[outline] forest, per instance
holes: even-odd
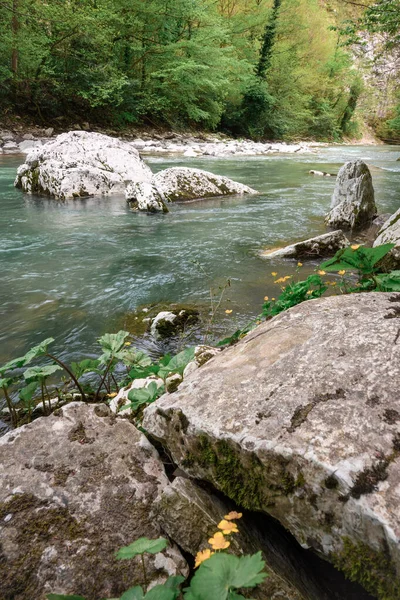
[[[231,135],[261,139],[310,139],[334,141],[360,138],[366,126],[388,142],[400,139],[400,100],[395,84],[400,42],[400,0],[381,0],[377,3],[340,0],[154,0],[1,0],[0,7],[0,109],[3,116],[18,115],[43,124],[52,123],[63,127],[85,120],[91,123],[121,129],[132,126],[158,126],[177,129],[219,130]]]

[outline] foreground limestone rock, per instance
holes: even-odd
[[[374,191],[372,183],[372,177],[367,165],[361,160],[347,162],[339,171],[331,203],[331,210],[325,220],[326,225],[333,228],[354,229],[359,229],[368,225],[377,214],[377,210],[374,198]]]
[[[174,461],[191,476],[208,482],[243,507],[268,513],[279,520],[304,547],[310,547],[357,580],[378,599],[397,600],[400,596],[400,459],[400,319],[400,294],[371,293],[337,296],[303,303],[260,326],[233,347],[224,351],[186,379],[173,395],[164,395],[145,411],[144,427],[167,447]]]
[[[116,550],[142,536],[156,538],[163,534],[154,517],[153,505],[168,481],[157,453],[142,434],[126,420],[116,420],[107,407],[73,403],[61,409],[58,413],[11,432],[0,439],[0,599],[5,600],[43,600],[48,592],[83,595],[88,600],[116,597],[143,578],[138,561],[118,561],[113,557]],[[159,581],[172,574],[186,573],[186,562],[174,545],[165,551],[146,558],[149,581]]]
[[[40,148],[36,148],[28,155],[24,164],[19,167],[14,185],[29,193],[45,194],[58,199],[85,197],[94,195],[123,194],[127,183],[134,182],[150,182],[152,175],[151,171],[141,159],[138,152],[131,145],[105,135],[80,131],[73,131],[58,136]]]
[[[376,239],[373,245],[374,247],[382,244],[391,243],[396,245],[387,257],[385,257],[384,262],[385,267],[391,270],[400,268],[400,209],[387,219],[379,231]]]
[[[256,194],[256,190],[223,176],[216,175],[212,173],[198,169],[183,167],[174,167],[160,171],[153,178],[153,183],[157,188],[169,202],[178,201],[183,201],[227,195],[233,195]]]
[[[275,250],[265,250],[260,253],[261,256],[267,258],[283,258],[304,259],[325,256],[333,256],[339,250],[348,246],[350,243],[344,234],[340,229],[336,231],[330,232],[325,234]]]

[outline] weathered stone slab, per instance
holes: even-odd
[[[349,241],[341,230],[337,230],[287,246],[283,248],[275,250],[264,250],[259,254],[264,258],[284,258],[303,259],[327,256],[332,256],[340,249],[347,247],[350,243]]]
[[[228,195],[233,195],[256,194],[256,190],[223,176],[216,175],[212,173],[198,169],[183,167],[173,167],[159,172],[153,177],[153,182],[157,188],[169,202],[190,200]]]
[[[153,183],[148,182],[129,183],[125,191],[125,196],[127,201],[133,209],[142,211],[153,212],[162,212],[166,213],[169,212],[165,203],[165,199]]]
[[[0,598],[7,600],[43,600],[48,592],[83,595],[88,600],[118,597],[128,588],[144,581],[139,561],[116,561],[114,552],[142,536],[156,538],[163,534],[155,519],[153,505],[168,481],[157,453],[142,434],[126,420],[116,419],[105,405],[88,405],[73,402],[48,418],[43,418],[9,433],[0,439]],[[172,546],[155,556],[147,555],[145,559],[150,581],[159,581],[171,574],[186,572],[186,563],[176,547]]]
[[[374,191],[371,174],[367,165],[361,160],[346,162],[339,171],[331,203],[331,210],[325,220],[326,225],[333,228],[352,229],[359,229],[368,226],[376,215],[377,211],[374,198]]]
[[[175,462],[192,477],[206,480],[241,506],[270,514],[279,520],[304,547],[309,547],[357,578],[373,595],[388,600],[398,599],[400,592],[400,459],[400,299],[400,294],[371,293],[339,296],[305,302],[260,326],[233,347],[226,350],[184,380],[177,392],[163,396],[145,411],[144,427],[166,445]]]

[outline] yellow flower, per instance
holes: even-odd
[[[238,529],[236,524],[227,520],[224,519],[218,524],[218,528],[221,529],[224,535],[228,535],[232,533],[238,533]]]
[[[274,281],[275,284],[283,283],[285,282],[285,278],[282,277]]]
[[[275,277],[279,274],[277,272],[273,272],[270,274],[274,277]]]
[[[108,399],[109,398],[113,398],[117,396],[117,393],[116,392],[112,392],[114,393],[107,394]]]
[[[123,344],[126,346],[130,346],[131,344],[132,343],[128,341]]]
[[[308,290],[307,293],[307,295],[311,295],[312,294],[312,290]]]
[[[291,278],[293,276],[286,276],[282,279],[285,281]]]
[[[335,281],[331,282],[330,283],[331,286],[336,286],[337,284],[337,282]]]
[[[360,244],[353,244],[355,245],[351,245],[351,249],[353,250],[357,250],[360,246]]]
[[[229,547],[230,543],[228,540],[226,540],[222,532],[219,531],[214,534],[214,537],[210,538],[208,542],[212,547],[215,550],[223,550]]]
[[[264,301],[268,301],[269,299],[268,295],[267,297],[266,295],[264,298]]]
[[[235,511],[231,511],[229,514],[224,516],[224,519],[228,521],[232,520],[239,519],[242,517],[242,513],[239,513]]]
[[[196,554],[195,561],[195,568],[196,568],[203,562],[211,557],[214,553],[210,549],[206,549],[202,551],[200,551]]]
[[[338,274],[342,276],[347,272],[345,270],[341,270],[337,272],[339,273]]]
[[[226,314],[230,314],[234,311],[230,309],[226,310],[225,311]]]
[[[319,270],[316,272],[320,275],[325,275],[326,273],[327,272],[323,270]]]
[[[303,263],[299,262],[297,264],[298,267],[302,267],[303,265]]]

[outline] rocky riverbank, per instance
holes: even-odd
[[[122,141],[131,143],[133,147],[143,154],[170,154],[188,157],[207,156],[225,157],[242,156],[259,156],[277,153],[310,153],[315,148],[325,145],[317,142],[302,142],[289,144],[284,142],[255,142],[251,140],[241,139],[236,140],[221,134],[199,134],[195,135],[170,132],[162,133],[151,131],[147,133],[141,132],[140,134],[122,135],[117,131],[102,132],[96,129],[95,131],[118,137]],[[33,148],[42,146],[60,133],[51,127],[45,129],[37,127],[28,130],[20,129],[0,129],[0,155],[19,154],[28,154]]]

